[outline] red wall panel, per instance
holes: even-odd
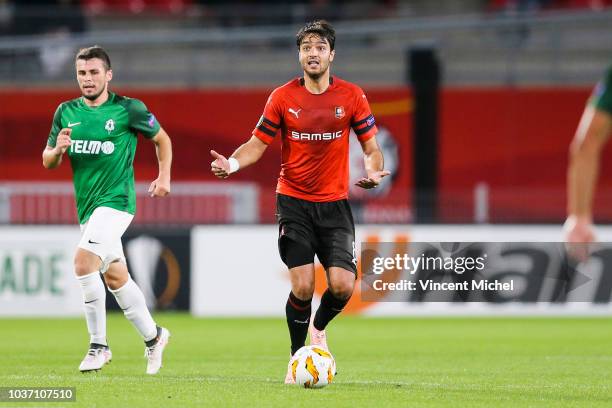
[[[486,89],[448,89],[443,92],[441,109],[440,180],[442,195],[452,204],[454,196],[463,194],[463,205],[446,205],[442,207],[442,215],[448,221],[457,221],[474,211],[469,208],[473,204],[472,193],[476,183],[483,182],[489,186],[491,219],[495,221],[528,220],[558,221],[564,217],[566,208],[565,183],[569,145],[590,92],[588,88],[490,88]],[[612,176],[612,165],[603,159],[598,198],[596,202],[597,213],[603,218],[612,219],[612,213],[605,204],[605,197],[611,193],[608,186]]]
[[[174,160],[172,175],[174,180],[217,180],[210,174],[211,148],[227,156],[248,139],[262,112],[270,90],[258,89],[244,91],[222,90],[198,90],[194,91],[176,90],[133,90],[125,89],[116,93],[142,99],[171,136],[173,142]],[[52,172],[44,169],[41,164],[41,153],[44,148],[55,108],[62,101],[79,96],[73,92],[52,90],[48,91],[0,91],[0,161],[1,165],[0,180],[71,180],[70,166],[64,166]],[[408,89],[374,89],[366,90],[378,123],[390,131],[397,142],[400,157],[411,157],[409,114],[410,106]],[[276,140],[257,164],[234,175],[232,179],[238,181],[257,181],[261,187],[261,217],[263,221],[274,222],[275,188],[280,166],[280,143]],[[136,179],[140,181],[153,180],[157,174],[157,163],[152,145],[144,139],[140,139],[135,162]],[[394,178],[394,186],[387,199],[393,207],[400,198],[402,208],[407,209],[411,176],[409,161],[404,160]]]
[[[568,147],[590,90],[586,88],[536,88],[447,88],[442,91],[440,111],[440,212],[443,222],[463,222],[472,220],[474,204],[473,193],[476,184],[485,182],[489,189],[490,221],[560,221],[565,214],[565,177]],[[227,155],[248,138],[262,111],[270,89],[232,90],[122,90],[117,92],[142,99],[172,137],[175,156],[173,180],[214,180],[209,171],[211,148]],[[0,91],[0,180],[70,180],[69,165],[50,173],[42,168],[40,154],[45,145],[53,113],[58,103],[76,96],[73,91]],[[399,166],[386,196],[362,201],[364,214],[383,221],[388,210],[389,220],[408,218],[412,172],[412,99],[408,88],[365,89],[378,123],[392,134],[399,156]],[[263,221],[273,221],[274,193],[280,160],[280,143],[275,141],[258,164],[233,176],[233,180],[256,181],[261,187],[261,213]],[[137,180],[144,181],[153,179],[158,171],[154,151],[148,142],[141,138],[135,163]],[[612,219],[612,206],[605,205],[612,196],[612,190],[607,187],[612,179],[612,164],[603,159],[596,209],[601,218]]]

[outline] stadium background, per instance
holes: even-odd
[[[149,306],[160,311],[190,311],[194,316],[241,317],[281,317],[290,282],[276,252],[274,194],[280,159],[280,143],[273,143],[259,163],[220,183],[209,173],[211,147],[225,155],[249,137],[271,89],[300,74],[293,34],[308,19],[326,17],[337,26],[337,53],[332,73],[364,87],[381,130],[380,142],[393,175],[380,190],[369,193],[351,191],[359,241],[561,241],[565,210],[565,182],[569,144],[589,94],[611,61],[612,3],[608,0],[462,0],[298,1],[94,0],[0,1],[0,317],[81,317],[80,293],[72,275],[72,256],[78,237],[69,165],[47,172],[39,162],[57,103],[78,96],[73,67],[73,56],[80,46],[100,44],[110,52],[114,73],[112,91],[142,99],[172,137],[174,153],[172,197],[162,200],[147,199],[146,188],[158,171],[153,147],[141,138],[134,165],[138,187],[138,213],[124,243],[133,277],[143,287]],[[424,50],[434,56],[440,67],[437,113],[437,145],[432,157],[436,176],[427,188],[417,188],[415,162],[415,85],[411,80],[411,55]],[[542,308],[535,298],[517,308],[483,304],[465,308],[447,304],[441,305],[361,302],[357,293],[347,309],[350,313],[390,316],[405,315],[610,314],[609,303],[555,304]],[[604,224],[612,222],[612,163],[603,159],[595,205],[596,222]],[[355,144],[350,177],[360,177],[361,153]],[[414,209],[418,195],[427,197],[430,210],[425,216]],[[0,320],[8,332],[30,320]],[[601,227],[599,236],[612,241],[612,229]],[[323,272],[319,266],[316,292],[322,294]],[[278,344],[284,344],[281,319]],[[73,333],[85,332],[77,323]]]

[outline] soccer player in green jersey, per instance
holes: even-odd
[[[612,66],[610,66],[605,77],[596,87],[583,113],[570,148],[570,159],[568,171],[568,184],[567,188],[568,200],[568,216],[564,226],[569,250],[572,255],[580,260],[584,260],[588,255],[588,247],[579,243],[588,243],[595,240],[592,212],[592,204],[599,168],[600,155],[612,131]]]
[[[79,50],[75,60],[77,80],[82,96],[60,104],[55,113],[46,148],[43,152],[43,166],[49,169],[59,167],[66,152],[71,162],[78,216],[82,234],[74,259],[75,273],[82,290],[85,313],[90,339],[89,349],[79,368],[82,372],[98,370],[111,360],[112,355],[106,339],[106,324],[105,291],[100,273],[126,316],[145,340],[145,355],[148,360],[146,374],[157,374],[162,364],[162,354],[170,335],[169,330],[157,326],[148,309],[142,292],[129,275],[120,239],[135,215],[135,196],[133,162],[139,132],[155,144],[159,167],[159,177],[151,183],[149,190],[151,197],[164,197],[170,193],[170,173],[172,154],[170,138],[141,101],[111,93],[108,88],[112,75],[110,59],[103,48],[95,46]]]

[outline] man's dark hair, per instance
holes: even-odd
[[[296,42],[299,49],[301,44],[305,37],[309,35],[314,34],[318,36],[322,39],[326,39],[330,46],[330,50],[334,50],[335,38],[335,31],[333,27],[330,23],[325,20],[317,20],[310,22],[300,29],[296,35]]]
[[[103,61],[104,66],[107,71],[111,68],[111,64],[110,59],[106,51],[101,47],[97,45],[93,45],[95,46],[80,49],[76,56],[75,61],[80,59],[85,60],[91,60],[89,59],[97,58]]]

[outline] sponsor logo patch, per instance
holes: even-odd
[[[156,120],[155,116],[151,113],[149,114],[148,123],[149,127],[153,128],[155,124]]]
[[[371,115],[367,118],[366,122],[367,126],[371,126],[375,123],[375,119],[374,119],[373,115]]]
[[[113,153],[115,147],[112,141],[107,141],[103,142],[96,140],[73,140],[70,147],[70,152],[73,153],[95,155],[97,155],[101,152],[108,155]]]
[[[291,132],[291,137],[293,140],[314,141],[328,141],[336,139],[341,138],[342,134],[342,130],[334,132],[314,133],[302,133],[294,131]]]

